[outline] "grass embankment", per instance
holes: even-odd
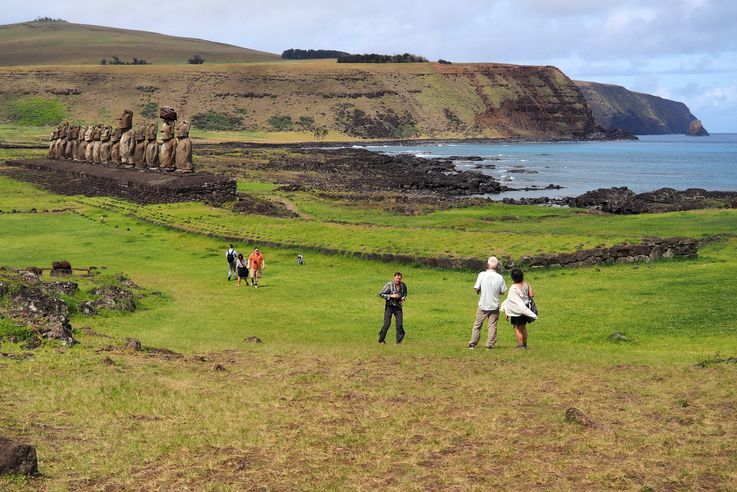
[[[475,307],[474,272],[445,271],[309,254],[303,267],[295,265],[295,250],[266,249],[267,266],[262,288],[252,289],[225,282],[224,244],[217,240],[165,229],[99,207],[104,200],[60,197],[0,177],[0,210],[75,209],[75,213],[0,213],[0,265],[42,265],[63,257],[76,266],[93,265],[127,273],[134,281],[165,296],[146,298],[134,314],[72,319],[74,327],[88,326],[114,339],[76,333],[82,344],[65,350],[49,344],[29,359],[0,362],[0,428],[38,447],[42,476],[31,481],[3,478],[0,486],[11,490],[96,488],[297,489],[488,489],[731,489],[737,487],[737,423],[734,419],[737,373],[733,365],[696,366],[697,362],[737,353],[735,238],[704,246],[697,260],[570,270],[533,271],[527,276],[536,289],[542,318],[531,326],[530,351],[517,351],[509,324],[501,320],[497,350],[465,350]],[[400,253],[412,250],[416,233],[427,231],[442,240],[445,228],[455,234],[445,247],[456,255],[478,240],[474,254],[491,254],[511,227],[533,248],[551,243],[539,235],[549,219],[578,238],[634,235],[647,220],[662,230],[686,230],[695,235],[721,232],[729,225],[719,211],[607,219],[577,212],[515,207],[516,220],[482,221],[478,217],[508,217],[513,211],[501,206],[449,211],[411,219],[423,226],[403,229],[410,219],[301,199],[313,216],[359,222],[350,245],[393,240]],[[402,270],[411,291],[404,313],[409,336],[403,346],[377,346],[376,338],[383,307],[375,293],[397,268]],[[140,207],[142,215],[165,212],[178,220],[187,215],[202,228],[234,225],[248,233],[248,225],[270,240],[279,230],[256,228],[276,221],[264,217],[238,218],[223,210],[191,205],[179,207]],[[172,359],[141,353],[95,351],[128,336],[140,338],[145,346],[170,348],[187,356]],[[568,406],[579,407],[600,424],[588,430],[562,421]],[[316,220],[293,232],[303,241],[328,241],[313,231]],[[23,350],[5,340],[0,351],[17,355]],[[264,345],[244,345],[243,338],[254,335],[264,339]],[[630,342],[610,342],[612,332],[625,333]],[[460,225],[479,229],[479,237],[464,235]],[[335,229],[336,241],[347,229]]]

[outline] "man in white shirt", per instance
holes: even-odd
[[[497,331],[497,327],[499,316],[500,297],[506,290],[506,285],[504,279],[496,270],[499,265],[498,258],[491,256],[487,262],[488,267],[486,271],[479,273],[474,288],[480,296],[476,313],[476,318],[472,330],[472,336],[468,346],[469,349],[474,349],[478,343],[480,338],[480,331],[484,321],[488,319],[488,337],[485,345],[487,349],[492,349],[496,341]]]
[[[226,251],[226,260],[228,264],[228,273],[227,280],[230,281],[232,277],[237,278],[237,267],[236,262],[238,255],[237,251],[234,249],[233,244],[230,244],[228,249]]]

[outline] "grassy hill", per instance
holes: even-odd
[[[251,131],[255,140],[277,136],[282,140],[314,141],[314,128],[325,127],[329,132],[325,140],[440,138],[582,138],[595,129],[593,117],[581,93],[571,80],[555,67],[494,64],[340,64],[326,60],[282,63],[116,66],[53,66],[40,70],[34,67],[0,67],[0,118],[11,123],[54,123],[63,118],[86,123],[110,123],[125,109],[134,110],[136,123],[157,117],[159,104],[173,106],[198,129]],[[53,113],[44,122],[32,115]]]
[[[635,134],[688,134],[690,123],[697,119],[684,103],[670,100],[648,94],[630,91],[623,87],[615,85],[592,82],[576,81],[592,111],[597,122],[606,129],[620,128]]]
[[[156,64],[187,63],[188,59],[198,53],[209,63],[243,63],[281,60],[279,55],[198,39],[164,35],[150,32],[62,22],[43,22],[33,21],[0,26],[0,65],[40,65],[99,64],[101,60],[117,56],[124,61],[131,61],[134,57]]]

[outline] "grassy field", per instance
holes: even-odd
[[[536,290],[542,319],[530,326],[530,351],[516,350],[511,326],[502,319],[497,349],[466,351],[476,300],[472,287],[477,272],[440,270],[307,253],[305,266],[296,266],[297,249],[265,248],[266,264],[262,288],[239,287],[225,281],[224,242],[202,236],[201,232],[235,233],[264,240],[375,250],[388,246],[400,253],[467,255],[512,254],[634,239],[647,234],[705,236],[734,232],[734,210],[715,210],[636,217],[597,216],[579,211],[491,205],[408,217],[297,193],[286,195],[308,219],[275,220],[202,205],[140,207],[110,199],[57,196],[0,176],[0,265],[23,267],[67,258],[74,266],[98,266],[107,275],[122,272],[157,296],[146,297],[136,313],[72,318],[80,344],[69,349],[49,343],[23,361],[0,357],[0,427],[5,435],[37,445],[41,475],[34,479],[0,478],[0,490],[232,490],[503,489],[524,490],[729,490],[737,488],[736,365],[704,362],[737,355],[735,238],[728,235],[701,248],[698,260],[566,270],[536,270],[526,275]],[[411,290],[405,309],[407,340],[402,346],[375,344],[384,306],[376,293],[398,268]],[[147,348],[168,348],[184,356],[102,349],[132,335]],[[564,421],[568,407],[577,407],[599,424],[591,429]],[[270,184],[241,182],[240,189],[259,194],[273,191]],[[1,353],[23,354],[19,345],[3,340]],[[260,336],[264,344],[243,343],[247,336]],[[614,332],[624,333],[629,341],[611,341]]]

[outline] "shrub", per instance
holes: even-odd
[[[277,131],[288,131],[292,129],[294,124],[290,116],[282,115],[276,115],[271,117],[268,121],[272,128]]]
[[[153,119],[157,118],[158,114],[158,104],[154,102],[148,102],[141,107],[140,115],[146,118]]]
[[[213,111],[209,111],[205,113],[199,113],[192,116],[191,122],[192,126],[201,129],[205,130],[224,131],[241,129],[243,122],[243,118],[239,116],[233,116],[223,113]]]
[[[190,58],[188,59],[188,63],[191,64],[203,64],[206,60],[198,54],[197,54]]]
[[[57,124],[65,119],[67,114],[67,109],[62,103],[55,99],[46,99],[38,97],[33,97],[29,98],[25,98],[10,102],[7,109],[7,119],[16,124],[26,126],[44,126]]]
[[[298,121],[297,124],[304,130],[312,130],[314,127],[315,122],[314,118],[307,116],[301,116]]]

